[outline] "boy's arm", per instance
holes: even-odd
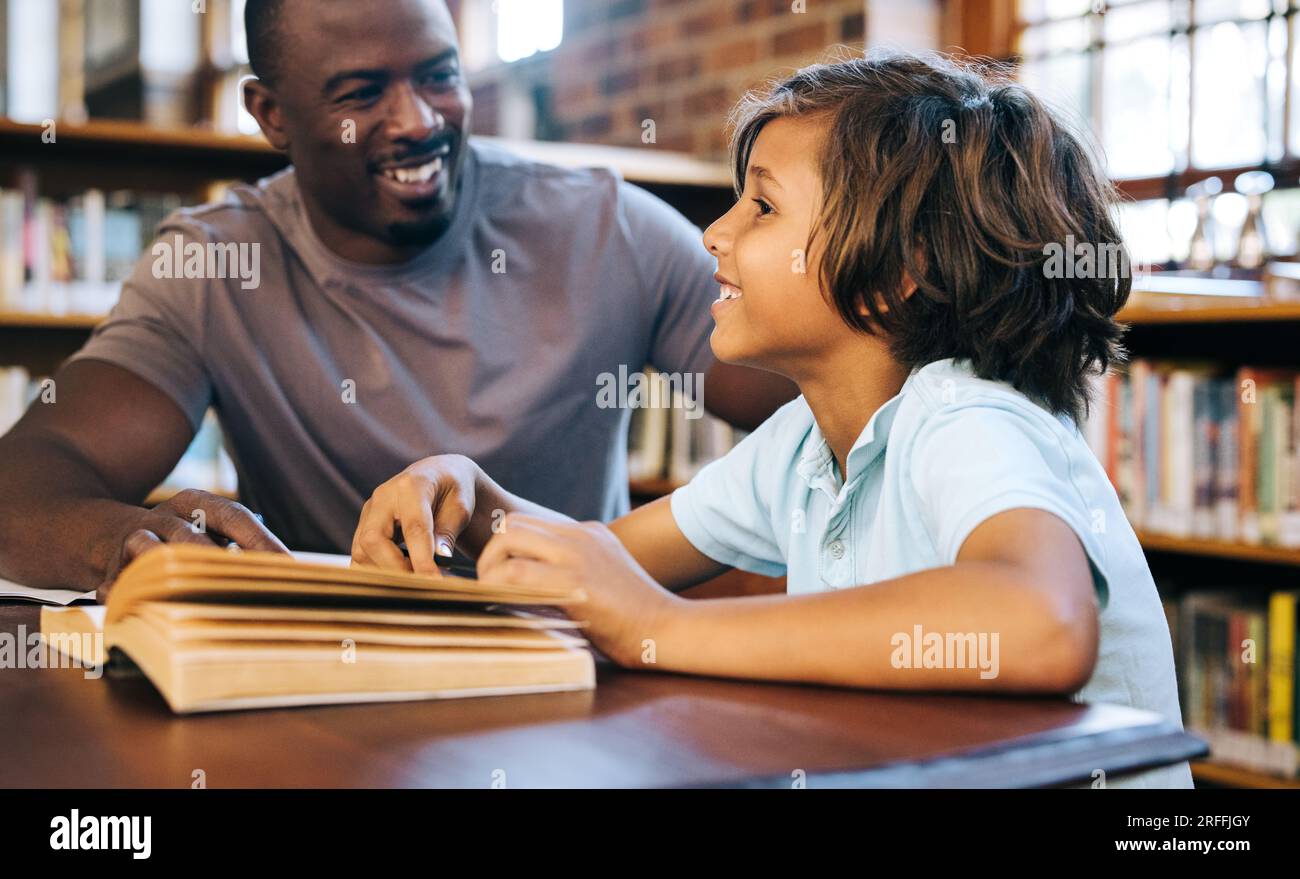
[[[677,592],[724,573],[731,568],[703,554],[691,544],[676,525],[671,509],[671,496],[665,496],[632,511],[608,526],[633,558],[655,582],[668,589]]]
[[[934,689],[1069,693],[1083,687],[1095,665],[1099,630],[1091,573],[1082,546],[1068,525],[1054,515],[1040,510],[1016,509],[994,516],[977,527],[963,544],[956,563],[857,588],[796,596],[768,596],[683,603],[666,616],[657,634],[657,665],[662,669],[707,674],[890,689]],[[926,636],[937,635],[944,646],[970,632],[965,667],[916,668],[915,658],[924,654]]]
[[[491,542],[479,562],[481,576],[519,583],[560,580],[584,587],[590,598],[570,613],[588,621],[587,635],[606,654],[624,666],[637,667],[653,642],[654,669],[698,674],[887,689],[963,690],[1070,694],[1088,681],[1095,663],[1098,638],[1097,607],[1087,558],[1071,527],[1054,515],[1037,509],[1015,509],[993,516],[976,528],[964,542],[955,564],[861,587],[807,595],[779,595],[692,601],[670,595],[632,562],[646,557],[641,536],[626,545],[621,534],[596,526],[519,520]],[[894,660],[922,654],[926,643],[915,644],[919,636],[937,635],[946,649],[949,639],[972,634],[963,668],[909,668]]]

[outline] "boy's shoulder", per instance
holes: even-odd
[[[1020,423],[1027,429],[1048,433],[1058,437],[1069,436],[1076,431],[1071,420],[1055,414],[1008,383],[982,378],[974,374],[967,361],[947,359],[932,362],[914,371],[907,381],[894,426],[914,433],[927,425],[967,421],[1000,416],[1000,420]]]

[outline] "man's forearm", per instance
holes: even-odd
[[[812,594],[697,600],[678,599],[662,622],[643,635],[655,641],[655,669],[696,674],[797,681],[882,689],[964,690],[1068,693],[1082,685],[1091,673],[1096,643],[1095,615],[1054,606],[1041,590],[1019,586],[1003,565],[991,562],[971,562],[920,572],[870,586]],[[928,636],[939,637],[939,666],[914,661],[934,647]],[[964,661],[954,668],[948,645],[962,645]]]
[[[0,506],[5,512],[0,531],[0,577],[40,588],[64,588],[95,589],[104,577],[129,522],[142,512],[142,508],[112,499],[111,491],[97,472],[55,438],[43,435],[0,437]]]

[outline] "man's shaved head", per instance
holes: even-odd
[[[278,65],[280,54],[278,43],[282,33],[284,4],[283,0],[246,0],[244,17],[249,59],[254,75],[273,86],[277,81],[280,71]]]

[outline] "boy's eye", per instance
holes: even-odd
[[[753,200],[758,206],[760,216],[768,214],[773,212],[773,208],[766,201],[761,198],[754,198]]]

